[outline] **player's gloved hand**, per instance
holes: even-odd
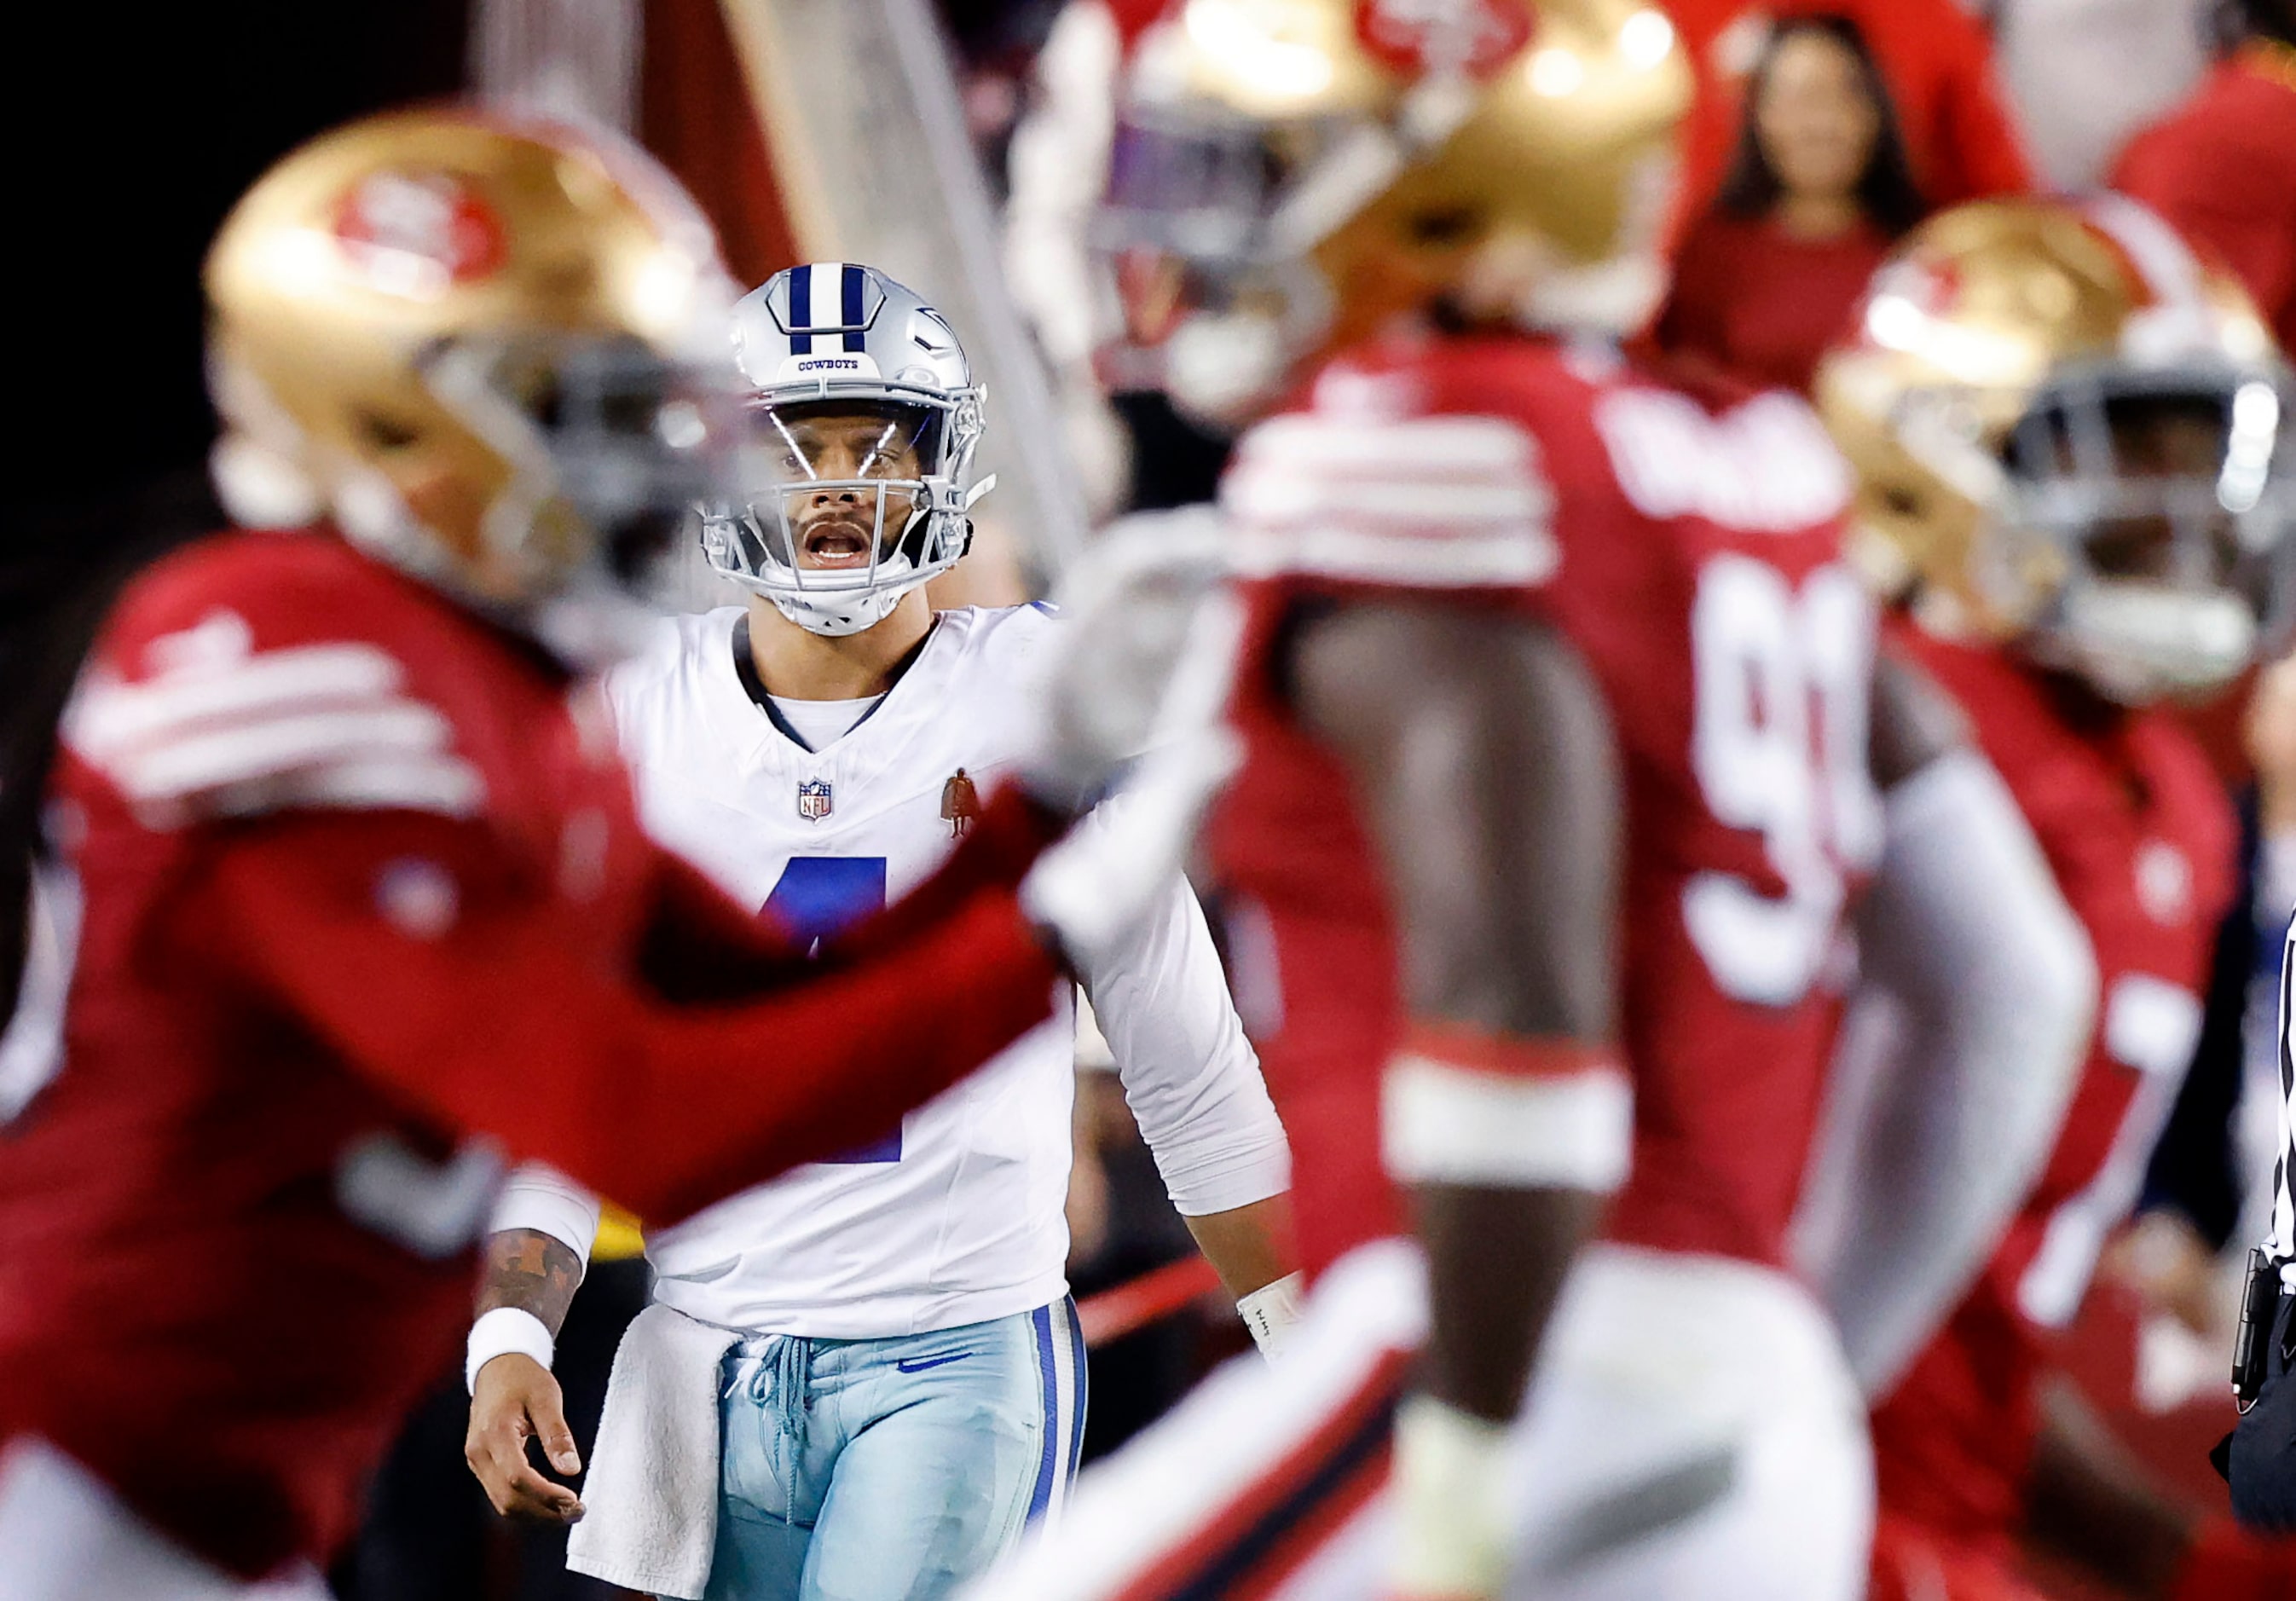
[[[1043,726],[1036,748],[1022,762],[1021,779],[1032,796],[1072,812],[1100,798],[1120,772],[1152,749],[1215,727],[1234,668],[1235,603],[1220,587],[1227,574],[1226,538],[1217,513],[1207,506],[1128,516],[1103,531],[1062,576],[1052,596],[1062,621],[1057,658],[1047,673]]]
[[[562,1389],[551,1372],[529,1355],[513,1351],[490,1358],[475,1374],[464,1457],[497,1513],[563,1523],[579,1521],[585,1509],[575,1491],[544,1476],[529,1459],[528,1441],[539,1439],[551,1466],[563,1475],[580,1472],[580,1456],[564,1416]]]
[[[1504,1492],[1505,1426],[1466,1413],[1429,1395],[1415,1392],[1404,1401],[1397,1416],[1392,1481],[1398,1533],[1388,1592],[1391,1601],[1488,1601],[1500,1592],[1511,1545]]]
[[[1241,759],[1241,740],[1224,720],[1244,620],[1241,600],[1223,587],[1217,528],[1208,514],[1134,519],[1103,538],[1062,588],[1066,656],[1052,675],[1046,734],[1021,776],[1031,793],[1054,806],[1083,806],[1123,768],[1121,782],[1089,819],[1042,855],[1021,887],[1022,909],[1052,935],[1078,971],[1090,972],[1136,930],[1174,883],[1207,809]]]

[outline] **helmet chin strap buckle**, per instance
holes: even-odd
[[[884,588],[840,597],[841,603],[784,593],[773,593],[768,597],[785,618],[808,631],[824,637],[846,637],[865,632],[885,620],[910,591],[925,581],[921,578],[914,583],[896,588]]]

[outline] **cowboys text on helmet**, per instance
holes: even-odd
[[[995,481],[972,478],[986,398],[949,324],[915,293],[876,270],[854,263],[819,263],[787,269],[743,298],[735,310],[735,349],[747,383],[750,474],[737,497],[708,509],[702,531],[707,559],[722,576],[771,600],[788,618],[813,632],[832,636],[856,634],[882,621],[906,594],[957,563],[971,544],[970,510]]]

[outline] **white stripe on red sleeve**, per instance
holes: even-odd
[[[1540,466],[1536,443],[1521,427],[1497,417],[1447,415],[1377,423],[1308,413],[1275,418],[1247,433],[1222,489],[1223,505],[1238,529],[1240,565],[1251,573],[1294,572],[1409,587],[1449,587],[1514,586],[1541,582],[1554,571],[1559,556],[1553,533],[1554,493]]]
[[[65,715],[62,735],[70,750],[102,774],[155,825],[178,825],[204,817],[250,815],[294,808],[415,809],[455,817],[471,817],[484,804],[485,786],[477,769],[455,751],[453,724],[440,710],[407,692],[402,666],[378,645],[346,641],[255,652],[242,628],[234,649],[168,653],[156,641],[150,653],[169,664],[152,678],[132,681],[101,669],[84,680]],[[200,629],[212,640],[226,636],[210,621]]]

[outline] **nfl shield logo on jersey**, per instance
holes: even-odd
[[[831,814],[832,803],[832,785],[825,780],[816,779],[800,783],[797,791],[797,809],[800,817],[809,821],[818,821]]]

